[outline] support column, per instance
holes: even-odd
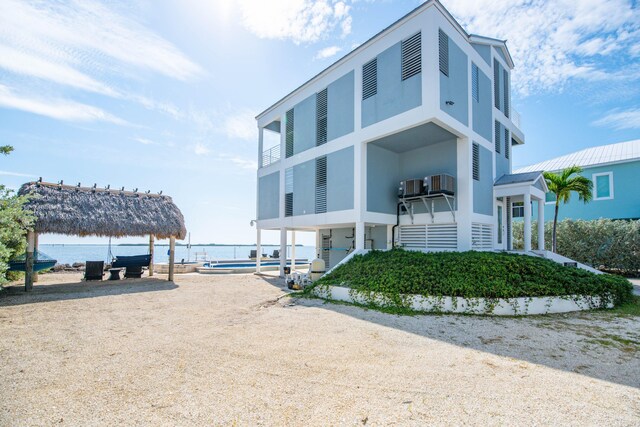
[[[393,241],[393,225],[387,225],[386,228],[386,249],[390,251],[393,247],[394,242]]]
[[[259,131],[258,152],[258,157],[259,155],[258,162],[258,167],[261,168],[263,167],[263,155],[264,135],[264,129],[260,127],[259,126]]]
[[[34,257],[35,237],[35,233],[32,231],[28,231],[27,236],[27,247],[25,263],[25,291],[30,292],[33,286],[33,277]]]
[[[525,252],[530,252],[531,250],[531,198],[530,194],[524,194],[524,204],[523,202],[524,210],[524,248]]]
[[[261,230],[256,224],[256,273],[260,273],[261,271],[261,256],[260,256],[262,251],[261,246]]]
[[[154,273],[154,236],[150,234],[149,241],[149,252],[150,256],[149,273],[149,277],[153,277]]]
[[[538,250],[543,251],[545,250],[545,235],[544,231],[545,227],[544,211],[544,207],[545,201],[540,199],[538,201]]]
[[[317,228],[315,238],[315,250],[316,258],[322,258],[322,245],[321,230]]]
[[[174,278],[174,273],[175,251],[175,237],[171,235],[170,239],[169,260],[169,267],[168,280],[173,282]]]
[[[287,245],[287,230],[283,226],[280,230],[280,256],[279,275],[281,278],[285,278],[284,269],[286,265],[287,251],[286,253]],[[257,255],[260,256],[260,254]]]
[[[355,240],[356,238],[355,249],[358,250],[363,250],[365,247],[365,223],[363,222],[358,222],[356,223],[355,232]]]
[[[39,248],[39,244],[38,240],[39,236],[38,233],[34,233],[34,264],[38,256]],[[33,281],[34,283],[38,282],[39,277],[38,273],[34,271],[33,274]]]
[[[295,232],[293,229],[291,232],[291,271],[294,272],[296,268],[295,260],[296,258],[296,247]]]

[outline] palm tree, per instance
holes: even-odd
[[[576,192],[580,200],[587,204],[592,198],[592,190],[593,184],[591,180],[580,175],[582,168],[578,166],[574,165],[563,170],[559,173],[547,172],[543,174],[550,192],[556,196],[552,238],[552,251],[557,253],[557,241],[556,237],[558,213],[560,202],[564,203],[568,203],[572,192]]]

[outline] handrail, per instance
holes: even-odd
[[[262,158],[261,167],[265,167],[277,162],[281,159],[281,155],[280,144],[270,148],[262,152]]]

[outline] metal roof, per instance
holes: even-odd
[[[513,184],[533,183],[539,179],[542,174],[542,171],[534,171],[525,173],[505,174],[503,175],[495,181],[494,185],[497,186]]]
[[[518,169],[514,172],[518,173],[542,170],[547,171],[558,171],[574,165],[584,167],[635,160],[636,159],[640,160],[640,139],[630,141],[612,144],[589,148],[539,163]]]

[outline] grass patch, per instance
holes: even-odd
[[[627,301],[612,310],[611,313],[623,316],[640,317],[640,296],[634,295]]]
[[[540,257],[504,253],[484,252],[449,252],[425,253],[395,249],[388,251],[372,251],[364,255],[358,255],[319,280],[314,285],[338,285],[348,287],[363,293],[375,292],[381,294],[402,306],[402,295],[411,294],[429,296],[444,296],[493,299],[504,298],[584,295],[601,297],[604,302],[610,301],[622,308],[632,301],[632,284],[622,277],[609,275],[597,275],[581,269],[569,268]]]

